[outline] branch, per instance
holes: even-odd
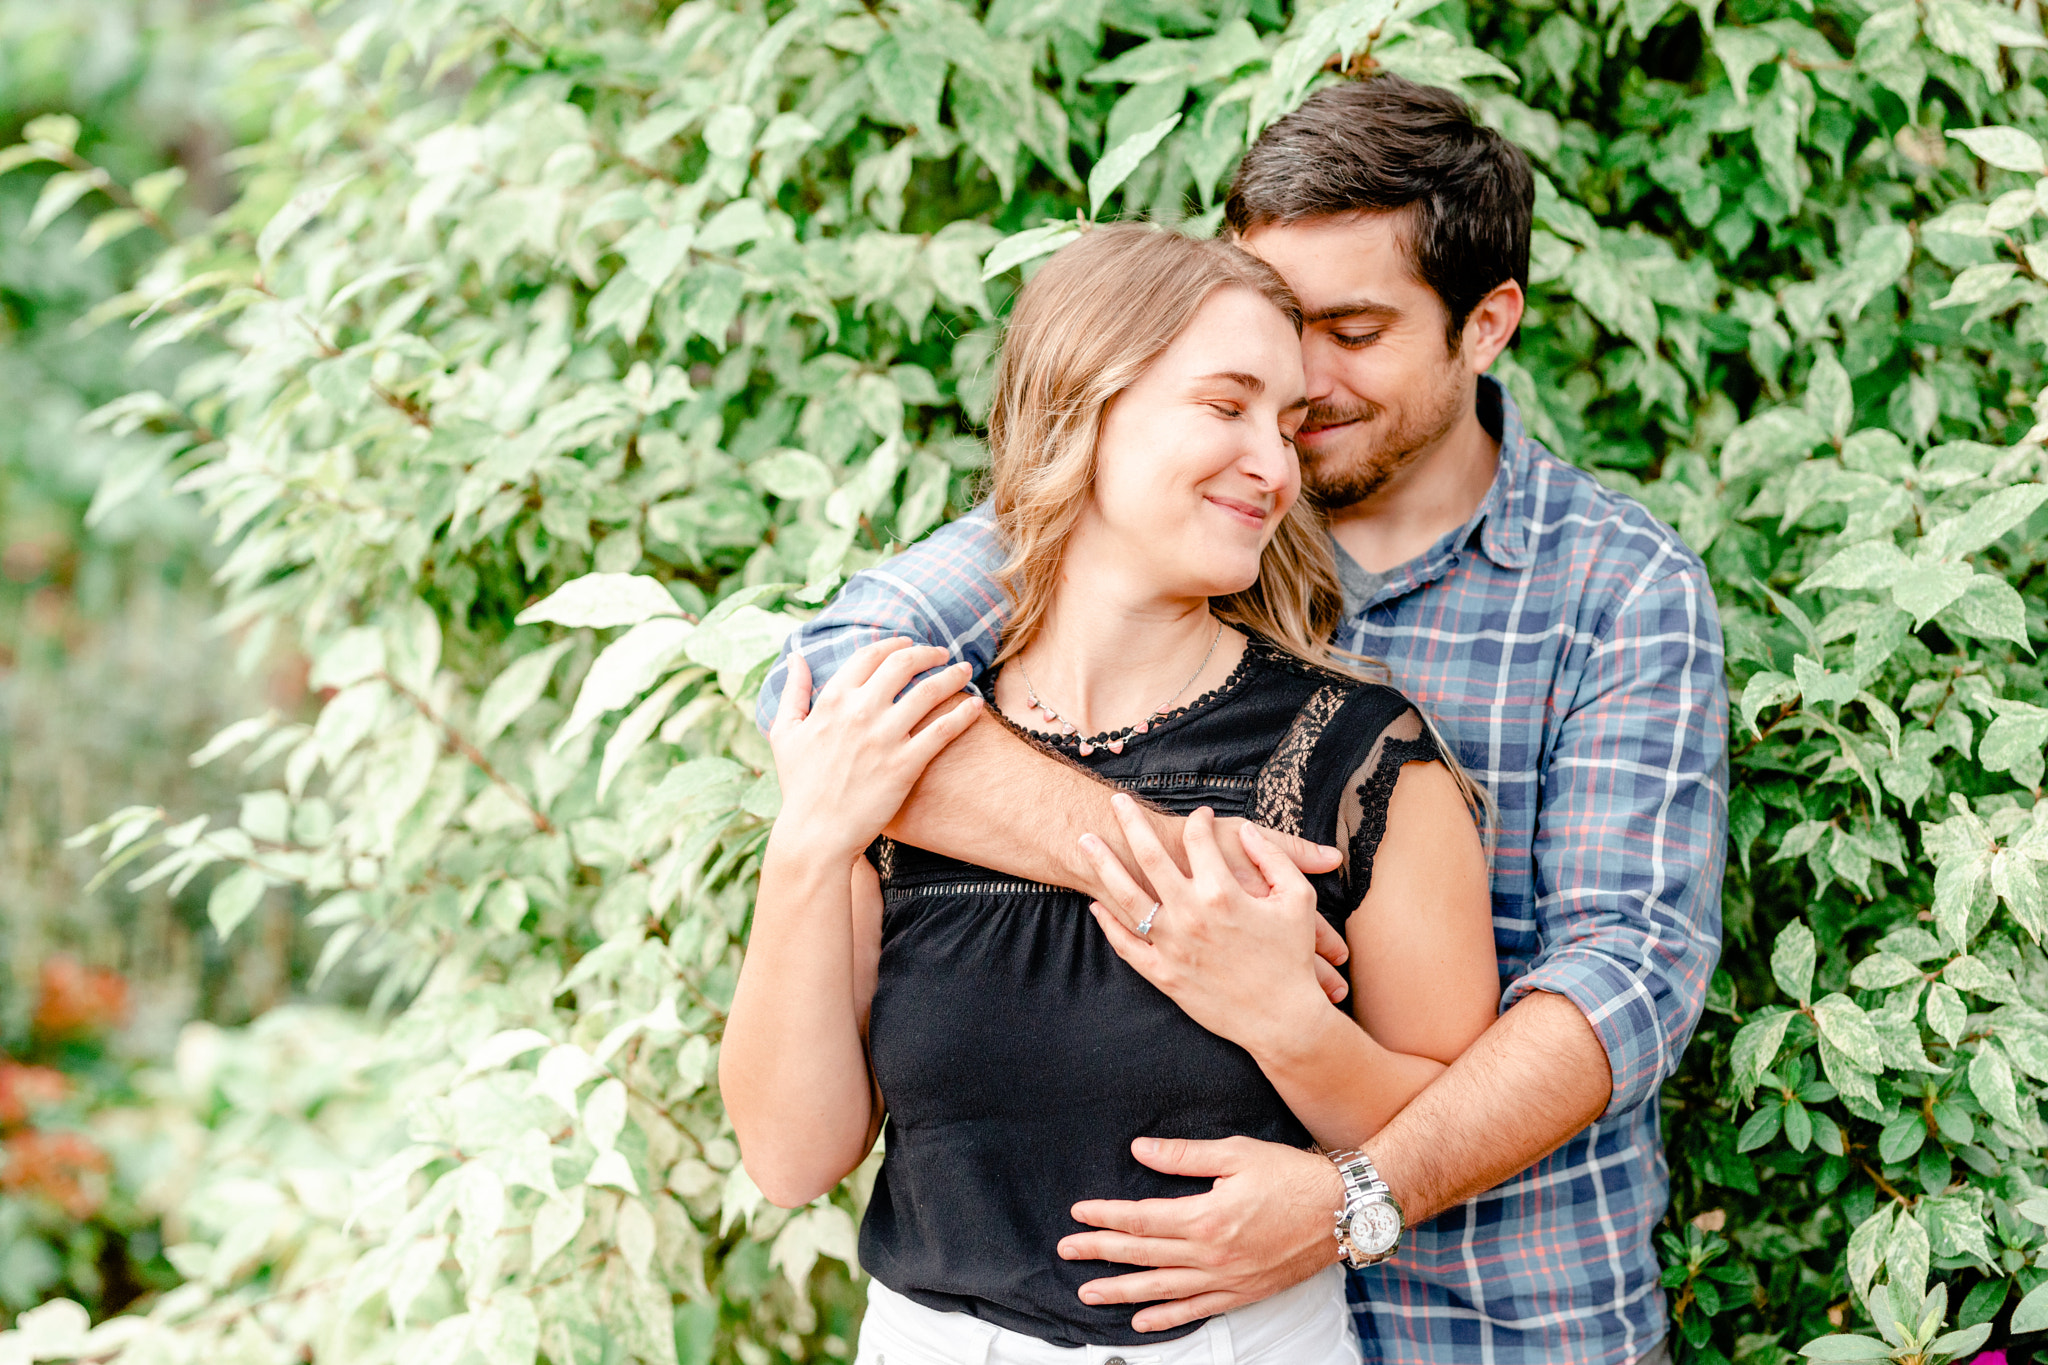
[[[1865,1159],[1859,1156],[1856,1162],[1872,1180],[1878,1188],[1903,1207],[1909,1209],[1913,1207],[1914,1201],[1903,1194],[1883,1177],[1881,1173]]]
[[[153,229],[169,243],[175,243],[178,237],[158,214],[137,202],[131,193],[106,170],[69,149],[62,149],[61,154],[54,158],[66,167],[91,179],[95,188],[122,207],[132,210],[139,214],[145,224]]]
[[[426,700],[381,669],[375,676],[412,704],[418,712],[441,730],[448,748],[464,757],[517,803],[529,815],[538,833],[556,833],[556,827],[549,818],[534,805],[518,787],[503,776],[480,750],[434,710]]]
[[[313,339],[323,358],[331,359],[339,357],[343,353],[304,313],[274,292],[260,277],[251,287],[274,301],[287,304],[293,316]],[[379,399],[405,416],[416,425],[430,431],[434,428],[431,416],[416,401],[393,392],[372,380],[368,386]]]
[[[615,158],[644,177],[671,185],[678,185],[682,183],[673,176],[639,160],[606,143],[598,137],[592,136],[588,143],[601,154]]]

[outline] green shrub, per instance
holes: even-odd
[[[157,483],[99,515],[89,515],[102,475],[124,450],[158,439],[146,432],[78,431],[81,416],[141,383],[170,383],[206,343],[168,347],[136,369],[122,363],[132,339],[121,326],[79,329],[84,314],[133,283],[164,246],[149,228],[96,244],[85,236],[95,216],[80,210],[28,229],[45,184],[66,168],[41,161],[0,179],[0,735],[0,885],[7,888],[0,942],[0,1039],[11,1039],[35,1004],[38,968],[52,950],[123,968],[146,1000],[137,1041],[167,1050],[176,1012],[190,1007],[194,959],[205,958],[203,903],[171,903],[92,883],[95,854],[63,848],[63,838],[138,793],[175,809],[233,807],[241,782],[218,769],[193,774],[184,757],[210,734],[271,696],[290,707],[289,687],[242,681],[204,626],[215,599],[207,581],[208,529],[197,508]],[[200,1],[0,0],[0,146],[14,143],[26,125],[74,139],[78,162],[103,164],[149,198],[190,176],[196,196],[219,198],[222,118],[214,69]],[[265,977],[288,993],[289,971],[233,973],[270,956],[271,943],[243,941],[231,956],[216,953],[203,1005],[214,1016],[244,1018],[263,1003]]]
[[[357,1171],[352,1200],[276,1164],[236,1184],[238,1217],[200,1219],[174,1256],[194,1282],[82,1342],[77,1312],[49,1304],[13,1340],[42,1355],[126,1350],[125,1359],[769,1361],[844,1357],[853,1327],[852,1222],[865,1181],[793,1215],[766,1208],[745,1178],[709,1080],[775,788],[747,703],[793,614],[970,500],[989,349],[1016,267],[1084,211],[1206,226],[1244,139],[1318,81],[1382,68],[1465,88],[1542,170],[1529,324],[1502,374],[1545,441],[1645,500],[1708,558],[1719,591],[1738,703],[1726,961],[1703,1029],[1665,1100],[1676,1184],[1666,1275],[1686,1353],[1772,1363],[1837,1326],[1881,1333],[1812,1347],[1829,1358],[1943,1359],[1989,1333],[2048,1326],[2048,1138],[2036,1102],[2048,1071],[2041,789],[2048,695],[2029,639],[2044,638],[2042,404],[2048,246],[2036,242],[2048,94],[2036,11],[1966,0],[1465,5],[1359,0],[1290,14],[1269,0],[1028,0],[568,5],[552,0],[364,0],[255,11],[240,49],[273,120],[243,153],[240,199],[169,249],[126,300],[142,351],[212,332],[227,350],[102,410],[101,423],[163,434],[149,455],[206,502],[230,547],[220,573],[245,650],[303,638],[329,698],[312,726],[254,719],[206,746],[263,774],[233,826],[130,809],[99,830],[147,881],[205,879],[223,936],[280,886],[317,897],[330,962],[377,968],[386,1023],[347,1050],[348,1086],[389,1095],[317,1147]],[[238,1087],[206,1115],[223,1134],[271,1113],[262,1091]]]

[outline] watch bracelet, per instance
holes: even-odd
[[[1400,1204],[1363,1151],[1358,1149],[1332,1150],[1318,1146],[1314,1149],[1334,1164],[1344,1185],[1344,1202],[1334,1215],[1334,1235],[1339,1247],[1339,1260],[1354,1270],[1386,1258],[1377,1256],[1371,1261],[1353,1260],[1357,1253],[1349,1239],[1348,1228],[1350,1216],[1363,1200],[1375,1196],[1382,1198],[1401,1216]]]
[[[1355,1149],[1334,1151],[1318,1148],[1319,1153],[1332,1161],[1344,1181],[1346,1193],[1346,1207],[1351,1206],[1353,1190],[1367,1194],[1380,1194],[1393,1201],[1392,1188],[1386,1184],[1363,1151]]]

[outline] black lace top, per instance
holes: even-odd
[[[1083,1228],[1068,1213],[1079,1199],[1172,1197],[1202,1191],[1208,1181],[1156,1173],[1134,1161],[1129,1144],[1140,1135],[1210,1139],[1242,1134],[1303,1147],[1311,1140],[1247,1052],[1203,1029],[1117,958],[1078,895],[884,840],[874,850],[884,892],[881,960],[870,1025],[871,1059],[888,1114],[885,1160],[861,1232],[861,1264],[890,1288],[932,1308],[968,1314],[1061,1345],[1135,1345],[1185,1335],[1199,1325],[1144,1336],[1131,1330],[1132,1305],[1086,1306],[1075,1296],[1081,1283],[1130,1268],[1058,1258],[1057,1241]],[[1203,806],[1344,848],[1344,866],[1314,880],[1322,912],[1340,929],[1365,892],[1401,765],[1438,756],[1419,714],[1396,690],[1310,666],[1257,639],[1222,686],[1164,718],[1122,752],[1078,756],[1079,738],[1031,737],[1107,779],[1180,814]]]

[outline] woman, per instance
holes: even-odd
[[[1108,1272],[1056,1256],[1076,1199],[1175,1197],[1202,1183],[1145,1169],[1129,1152],[1137,1136],[1236,1136],[1346,1149],[1373,1134],[1492,1021],[1497,987],[1481,844],[1463,780],[1400,694],[1329,667],[1325,644],[1340,606],[1326,533],[1303,503],[1291,437],[1305,406],[1297,305],[1273,271],[1232,247],[1129,226],[1094,229],[1039,270],[1013,308],[990,419],[994,513],[1014,552],[1004,574],[1012,612],[990,695],[1012,726],[1139,796],[1190,812],[1188,876],[1138,838],[1158,900],[1114,873],[1112,907],[879,838],[927,762],[977,716],[979,700],[939,713],[968,679],[959,665],[910,685],[944,653],[888,640],[862,650],[815,698],[797,659],[771,734],[785,803],[764,858],[752,937],[724,1037],[720,1079],[750,1175],[773,1202],[793,1207],[827,1192],[867,1155],[887,1113],[891,1137],[862,1233],[861,1263],[873,1276],[860,1361],[1083,1361],[1086,1347],[1146,1346],[1147,1359],[1356,1365],[1336,1269],[1271,1299],[1170,1333],[1137,1334],[1125,1309],[1081,1302],[1079,1285]],[[1346,848],[1346,866],[1311,883],[1254,835],[1246,844],[1272,885],[1255,896],[1232,880],[1213,841],[1214,812],[1243,816]],[[1317,913],[1349,939],[1352,1012],[1331,1008],[1313,971]]]

